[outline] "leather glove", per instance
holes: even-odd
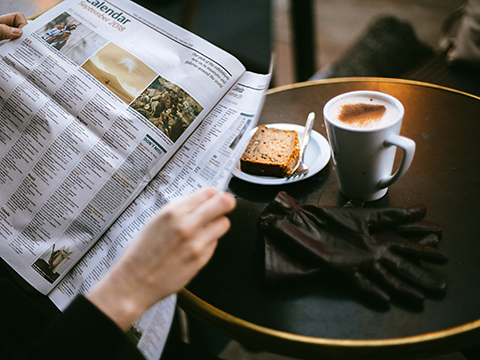
[[[321,207],[307,204],[301,205],[294,199],[284,192],[280,192],[259,217],[258,224],[265,241],[265,269],[267,278],[310,274],[319,271],[326,266],[337,270],[351,280],[356,287],[369,297],[384,302],[389,302],[391,293],[417,303],[425,300],[422,290],[433,291],[444,291],[447,283],[438,276],[422,268],[419,259],[435,263],[447,263],[447,257],[435,248],[439,241],[441,229],[436,223],[420,222],[426,214],[426,209],[422,204],[409,208],[366,208],[354,206],[350,202],[344,207]]]

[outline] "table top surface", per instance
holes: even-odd
[[[393,95],[404,104],[405,114],[401,134],[414,140],[417,146],[413,163],[404,177],[390,188],[386,196],[370,205],[375,206],[409,206],[423,203],[427,209],[426,219],[442,224],[444,230],[440,250],[448,255],[450,262],[445,265],[423,265],[447,280],[448,287],[444,297],[429,295],[422,307],[412,307],[394,302],[387,308],[380,308],[364,302],[340,278],[324,277],[275,286],[265,286],[257,259],[256,245],[257,235],[256,222],[260,213],[279,191],[285,191],[301,203],[341,206],[348,200],[340,194],[332,161],[321,171],[311,178],[288,185],[255,185],[233,177],[228,188],[237,197],[237,207],[231,215],[232,228],[220,242],[213,258],[179,296],[180,305],[195,316],[222,332],[252,347],[293,356],[324,355],[370,357],[394,350],[397,355],[447,350],[480,342],[480,239],[477,231],[480,211],[480,143],[477,139],[480,133],[480,98],[452,90],[423,83],[389,79],[355,78],[302,83],[269,90],[259,123],[288,123],[303,124],[309,112],[313,111],[318,115],[313,128],[326,137],[322,114],[324,103],[338,94],[355,90],[377,90]]]

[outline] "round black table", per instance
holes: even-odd
[[[318,115],[313,129],[326,136],[322,110],[327,101],[338,94],[354,90],[377,90],[393,95],[405,105],[405,116],[401,134],[415,140],[417,147],[412,166],[404,177],[389,189],[387,195],[368,206],[409,206],[423,203],[428,211],[426,219],[440,223],[444,229],[440,250],[447,254],[450,260],[446,265],[423,265],[447,280],[448,288],[444,296],[428,295],[423,307],[414,307],[395,302],[388,307],[380,308],[365,302],[341,279],[329,275],[312,279],[287,283],[277,286],[268,286],[264,283],[256,252],[257,235],[256,222],[259,214],[281,189],[302,203],[342,206],[347,200],[339,192],[332,161],[315,176],[293,184],[273,186],[257,185],[233,178],[228,189],[237,197],[237,207],[231,215],[232,228],[220,242],[212,260],[180,294],[178,303],[188,313],[220,332],[252,348],[300,358],[370,359],[379,358],[408,358],[444,353],[480,343],[480,141],[480,98],[445,88],[423,83],[390,79],[368,78],[353,78],[301,83],[269,90],[259,123],[275,123],[282,122],[304,124],[307,114],[313,110]]]

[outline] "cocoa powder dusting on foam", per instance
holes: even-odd
[[[358,103],[356,104],[347,104],[342,106],[338,119],[343,122],[351,124],[355,123],[359,125],[359,126],[364,125],[372,121],[379,120],[384,115],[386,111],[386,107],[384,105],[374,104]]]

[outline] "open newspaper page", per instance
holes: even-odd
[[[249,132],[256,123],[261,107],[264,93],[268,87],[270,75],[258,75],[247,72],[202,123],[184,145],[145,189],[53,291],[48,296],[62,311],[78,293],[84,294],[113,264],[141,229],[146,221],[167,202],[207,186],[214,186],[222,190],[226,188],[234,166],[238,166],[239,159],[250,137]],[[136,337],[139,348],[148,359],[158,359],[165,343],[173,316],[176,297],[172,296],[157,304],[134,325],[132,332]]]
[[[0,249],[2,258],[39,291],[47,294],[134,199],[182,145],[245,71],[243,65],[230,55],[196,36],[129,1],[66,0],[25,27],[23,37],[0,46],[0,205]]]

